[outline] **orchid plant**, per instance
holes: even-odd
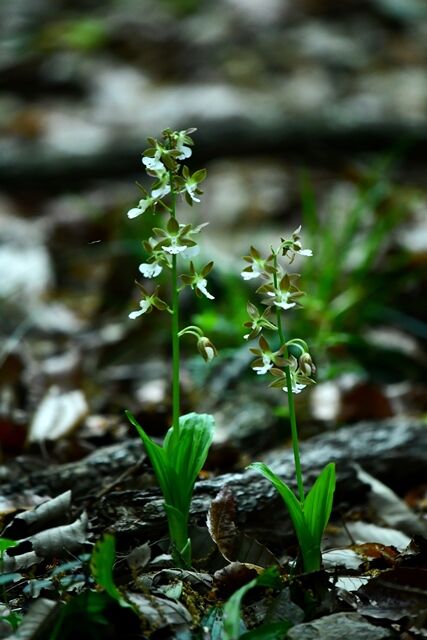
[[[160,286],[142,285],[138,283],[141,293],[139,309],[130,313],[129,318],[133,320],[156,309],[171,313],[172,353],[172,424],[161,446],[153,442],[131,413],[127,412],[128,419],[136,428],[143,441],[163,495],[173,556],[180,566],[190,566],[192,557],[188,526],[190,504],[195,481],[205,462],[213,436],[214,421],[211,415],[191,413],[180,417],[180,339],[191,334],[196,340],[198,350],[206,362],[212,360],[218,351],[199,326],[191,325],[180,329],[179,316],[179,296],[184,287],[190,287],[196,294],[212,300],[214,296],[208,291],[207,277],[213,266],[213,261],[197,269],[193,261],[199,252],[197,237],[207,223],[196,226],[179,222],[176,211],[178,197],[182,198],[190,206],[200,202],[201,191],[200,186],[206,176],[206,170],[202,169],[192,173],[184,163],[192,154],[193,139],[189,136],[196,130],[173,131],[166,128],[159,140],[148,138],[149,148],[143,153],[142,162],[149,177],[155,179],[150,192],[137,182],[142,194],[139,204],[128,211],[128,218],[133,219],[143,214],[158,212],[163,212],[167,219],[163,228],[152,228],[153,236],[143,241],[143,246],[148,257],[147,261],[140,264],[139,271],[146,280],[152,281],[165,272],[169,274],[170,286],[170,302],[163,294]],[[178,273],[179,262],[187,265],[186,273]]]
[[[294,394],[299,394],[309,385],[314,384],[315,367],[306,342],[299,338],[285,340],[281,314],[301,305],[300,300],[304,294],[298,287],[300,275],[287,272],[280,259],[285,257],[290,265],[298,255],[308,257],[313,255],[311,250],[302,248],[299,226],[288,239],[282,238],[277,250],[272,247],[269,255],[263,258],[258,250],[252,246],[248,255],[243,258],[248,264],[241,273],[244,280],[261,279],[262,283],[257,290],[266,309],[261,313],[253,303],[248,302],[249,321],[244,325],[250,330],[244,335],[245,340],[259,339],[258,348],[249,349],[256,357],[251,367],[259,375],[269,375],[273,378],[270,386],[281,389],[286,392],[288,400],[297,488],[298,496],[265,464],[256,462],[250,466],[263,474],[273,485],[279,493],[287,506],[298,540],[305,572],[315,571],[321,568],[321,540],[331,513],[335,483],[335,464],[329,463],[321,472],[310,491],[306,495],[301,465],[294,398]],[[279,348],[274,351],[264,335],[266,330],[278,333]]]

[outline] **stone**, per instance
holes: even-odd
[[[297,625],[290,629],[287,636],[288,640],[341,640],[344,638],[350,638],[353,640],[384,640],[395,637],[390,630],[372,625],[357,613],[338,613],[326,616],[312,622]]]

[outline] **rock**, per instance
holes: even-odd
[[[239,223],[265,223],[266,218],[278,216],[289,203],[290,183],[290,177],[285,167],[272,160],[259,157],[255,163],[253,157],[251,160],[231,161],[223,161],[212,163],[209,167],[209,180],[206,185],[206,196],[204,204],[204,209],[207,213],[213,229],[226,229]]]
[[[53,284],[53,267],[42,230],[37,223],[20,218],[8,212],[11,206],[9,202],[5,200],[0,202],[0,268],[2,274],[7,273],[8,278],[2,278],[0,282],[0,298],[11,308],[20,309],[24,316],[29,307],[33,307],[40,302]]]
[[[225,7],[230,6],[234,11],[237,18],[250,26],[256,26],[258,29],[263,28],[274,28],[281,19],[290,4],[290,0],[263,0],[262,4],[251,0],[224,0]]]
[[[301,624],[295,626],[289,630],[287,636],[288,640],[343,640],[343,638],[351,638],[351,640],[385,640],[394,638],[395,636],[391,631],[371,624],[357,613],[338,613],[327,616],[309,623]]]
[[[125,490],[115,491],[113,485],[99,503],[96,514],[99,530],[113,522],[115,530],[121,538],[157,539],[165,534],[166,524],[162,499],[157,489],[147,488],[147,474],[152,474],[140,440],[131,440],[122,444],[98,450],[80,462],[53,467],[23,476],[20,467],[9,469],[9,482],[1,488],[5,496],[30,488],[41,494],[54,495],[71,488],[76,499],[93,493],[94,481],[100,487],[105,487],[124,472],[140,461],[139,471]],[[332,460],[337,462],[337,486],[334,505],[339,512],[366,502],[367,486],[358,478],[352,462],[356,462],[372,473],[404,491],[406,487],[424,482],[423,471],[427,463],[427,431],[422,423],[388,420],[383,422],[366,422],[331,433],[322,434],[302,444],[301,457],[307,487],[311,485],[322,467]],[[191,508],[192,522],[204,521],[212,499],[226,483],[235,497],[237,506],[237,526],[271,548],[281,549],[293,540],[292,527],[282,501],[272,486],[258,472],[247,470],[241,473],[229,473],[197,482]],[[287,448],[269,456],[272,469],[292,487],[296,487],[292,451]]]
[[[285,39],[288,43],[293,56],[316,61],[328,65],[333,64],[341,67],[358,68],[363,67],[369,59],[370,41],[372,37],[371,30],[364,25],[363,37],[357,37],[355,32],[358,26],[351,22],[341,25],[323,21],[306,20],[303,24],[290,29],[287,33]]]

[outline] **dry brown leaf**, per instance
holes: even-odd
[[[207,517],[207,526],[210,534],[213,540],[217,545],[220,552],[226,560],[231,561],[236,560],[236,554],[239,544],[240,533],[235,523],[236,509],[235,500],[230,488],[226,485],[220,491],[211,503]]]

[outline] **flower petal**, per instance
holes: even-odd
[[[166,170],[165,166],[164,165],[157,156],[157,154],[153,157],[143,157],[142,163],[143,161],[143,163],[149,170],[162,172]]]
[[[128,218],[131,219],[132,219],[142,214],[143,212],[143,210],[139,208],[131,208],[127,213]]]
[[[173,244],[175,245],[167,246],[162,246],[162,249],[168,253],[172,255],[176,255],[182,253],[187,249],[186,245],[179,245]]]
[[[253,370],[256,371],[257,375],[263,375],[267,373],[273,366],[273,364],[271,363],[267,363],[269,364],[266,364],[261,367],[253,367]]]
[[[197,188],[197,183],[188,182],[185,184],[185,188],[187,192],[193,201],[198,202],[202,201],[195,194],[195,192]]]
[[[139,270],[144,277],[149,278],[153,278],[158,276],[162,271],[162,267],[158,264],[154,262],[155,263],[143,263],[139,265]]]
[[[255,271],[242,271],[241,273],[241,277],[245,280],[247,281],[260,276],[261,274]]]
[[[163,185],[157,189],[153,190],[151,193],[152,198],[157,200],[162,198],[169,194],[171,190],[171,188],[169,184],[164,184],[166,185]]]
[[[204,295],[209,299],[213,300],[214,296],[208,292],[207,288],[206,287],[207,283],[207,279],[200,279],[196,284],[196,288]]]
[[[295,303],[287,303],[283,301],[282,302],[278,301],[274,301],[274,303],[276,306],[281,308],[285,310],[289,309],[295,306],[297,304]]]
[[[140,310],[139,311],[135,311],[130,313],[128,317],[131,319],[135,319],[144,313],[144,311]]]
[[[192,151],[191,148],[182,144],[178,144],[177,146],[177,150],[180,151],[180,155],[176,157],[179,160],[183,160],[188,158],[192,155]]]

